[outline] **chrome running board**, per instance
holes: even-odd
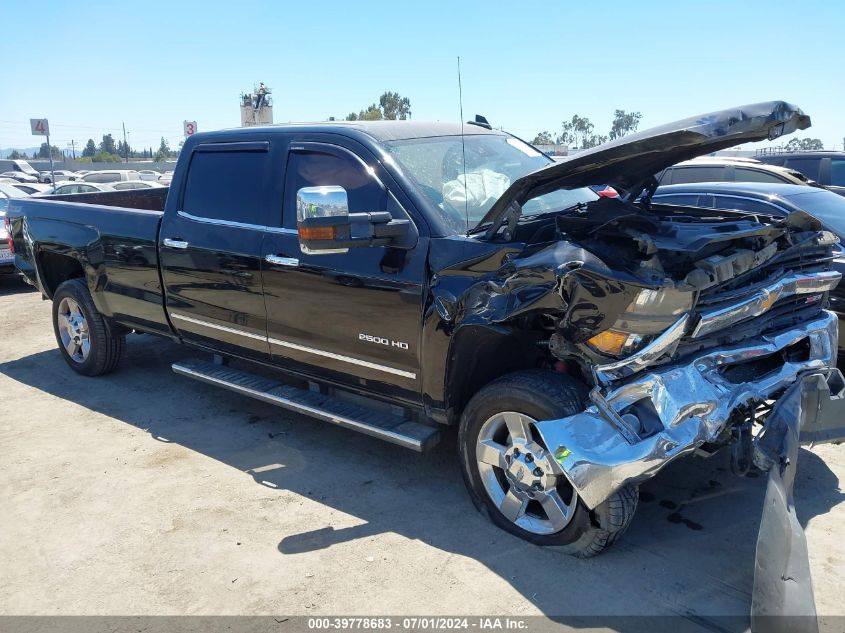
[[[173,363],[172,368],[175,373],[236,392],[277,406],[366,434],[420,452],[427,451],[438,443],[441,434],[438,428],[412,421],[323,394],[287,385],[280,382],[215,363],[196,360]]]

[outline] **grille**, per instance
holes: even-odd
[[[818,271],[829,270],[834,257],[832,247],[809,244],[794,247],[776,256],[761,266],[726,282],[709,288],[701,293],[696,305],[698,309],[710,309],[735,303],[752,294],[761,287],[766,286],[787,271]]]
[[[832,247],[809,243],[798,245],[778,255],[761,266],[742,275],[702,292],[696,304],[696,313],[725,307],[735,304],[749,297],[762,287],[767,286],[789,272],[809,272],[829,270],[833,259]],[[738,343],[750,338],[782,331],[817,317],[827,304],[827,293],[814,293],[789,296],[779,300],[764,314],[733,323],[718,331],[697,339],[687,336],[680,342],[676,354],[680,356],[718,346]]]

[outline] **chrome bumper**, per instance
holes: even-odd
[[[838,319],[834,313],[826,311],[819,318],[789,330],[739,345],[709,350],[681,365],[670,365],[639,375],[619,386],[610,386],[603,392],[596,389],[591,395],[594,404],[581,413],[566,418],[537,422],[536,428],[555,457],[554,465],[572,484],[587,507],[592,509],[625,484],[641,481],[654,475],[670,461],[695,449],[704,443],[717,440],[733,412],[742,405],[767,399],[795,382],[802,374],[835,366],[838,334]],[[731,382],[724,372],[728,367],[772,355],[806,339],[810,351],[803,360],[785,362],[775,369],[751,381]],[[635,416],[625,414],[627,407],[641,402],[657,416],[649,424],[650,431],[644,432]]]

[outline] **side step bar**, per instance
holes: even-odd
[[[211,362],[192,360],[172,364],[172,368],[175,373],[233,391],[299,413],[351,429],[421,452],[428,450],[437,444],[440,438],[440,431],[435,427],[407,420],[333,397],[283,384],[279,382]]]

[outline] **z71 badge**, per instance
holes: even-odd
[[[409,346],[408,343],[362,333],[359,333],[359,340],[367,342],[396,347],[403,350],[408,350]]]

